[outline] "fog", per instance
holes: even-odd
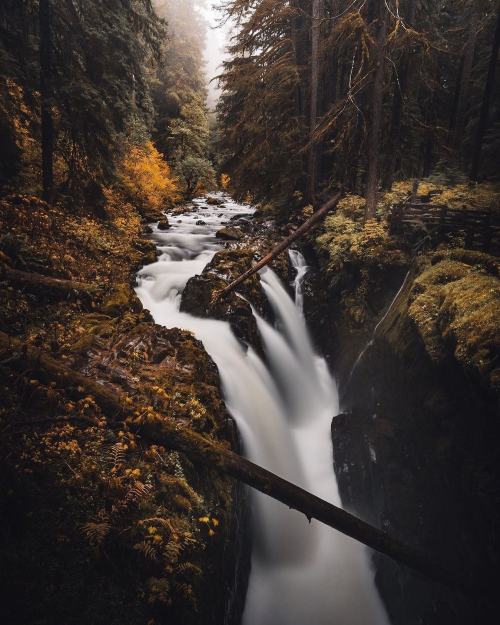
[[[222,62],[225,56],[225,49],[229,40],[229,35],[230,27],[227,25],[220,25],[221,17],[221,13],[217,8],[222,3],[212,0],[200,0],[200,10],[208,22],[205,51],[206,71],[208,87],[208,97],[207,101],[210,109],[213,110],[220,94],[216,80],[212,80],[220,73]]]

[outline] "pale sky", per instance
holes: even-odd
[[[205,54],[207,80],[208,84],[208,105],[210,109],[213,109],[219,96],[219,92],[216,81],[210,83],[209,81],[220,73],[220,67],[224,57],[224,51],[229,39],[229,35],[230,27],[227,25],[222,27],[216,28],[220,18],[220,12],[215,8],[220,5],[220,2],[213,0],[205,0],[205,7],[201,7],[201,11],[205,16],[209,24],[207,30]]]

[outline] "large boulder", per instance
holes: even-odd
[[[266,304],[258,277],[254,276],[245,282],[238,290],[245,298],[244,299],[234,292],[223,298],[217,298],[217,294],[232,280],[240,275],[251,266],[254,250],[248,249],[224,250],[217,253],[201,274],[193,277],[188,282],[182,296],[181,310],[199,317],[210,317],[228,321],[237,337],[260,351],[261,347],[259,334],[249,301],[262,313]]]
[[[238,228],[230,227],[226,227],[221,229],[216,233],[216,237],[223,240],[232,241],[237,241],[241,239],[243,235],[242,231]]]

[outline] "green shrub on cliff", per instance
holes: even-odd
[[[327,217],[321,234],[317,237],[316,242],[321,252],[326,253],[328,270],[332,272],[339,271],[345,264],[366,265],[386,264],[401,260],[401,254],[397,250],[390,233],[386,219],[363,221],[365,200],[359,196],[353,195],[347,195],[339,204],[337,212]]]
[[[483,385],[496,393],[500,392],[500,368],[497,361],[497,355],[500,350],[500,329],[498,325],[498,317],[500,309],[500,281],[498,277],[498,265],[493,257],[479,253],[472,253],[466,250],[455,250],[447,256],[438,252],[437,263],[431,266],[416,279],[412,293],[409,315],[415,324],[431,359],[438,363],[444,361],[450,353],[470,376],[478,377]]]

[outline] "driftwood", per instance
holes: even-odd
[[[85,296],[91,298],[99,293],[99,287],[95,285],[68,280],[51,277],[36,273],[26,272],[5,266],[0,267],[0,280],[4,279],[14,283],[22,285],[37,292],[55,295],[62,298]]]
[[[171,419],[166,418],[149,423],[141,423],[138,427],[142,436],[185,453],[192,461],[220,471],[244,483],[302,513],[310,520],[315,519],[382,553],[432,579],[461,592],[470,593],[468,587],[458,575],[445,569],[417,550],[395,539],[338,507],[323,500],[193,431],[180,425]],[[30,374],[45,380],[53,381],[62,386],[75,385],[77,391],[84,395],[92,395],[109,415],[132,415],[135,408],[122,393],[111,387],[100,384],[60,363],[37,348],[27,347],[19,341],[0,332],[0,357],[14,351],[18,356],[8,363],[22,370],[31,369]]]
[[[294,242],[302,237],[307,233],[315,226],[319,224],[334,207],[336,207],[342,196],[342,192],[338,192],[327,202],[320,208],[292,234],[281,242],[269,253],[250,269],[241,275],[226,287],[215,295],[214,303],[219,299],[225,297],[240,285],[264,267],[285,250],[291,246]]]

